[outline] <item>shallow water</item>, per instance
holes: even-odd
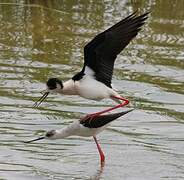
[[[0,117],[1,121],[0,130],[0,179],[17,180],[29,179],[35,180],[48,179],[90,179],[121,180],[148,179],[152,180],[163,179],[175,180],[184,179],[184,86],[184,4],[182,0],[174,1],[142,1],[135,0],[129,1],[114,0],[96,1],[39,1],[6,1],[0,0]],[[98,33],[125,17],[137,9],[143,11],[152,10],[147,24],[132,43],[118,56],[115,66],[113,84],[123,96],[128,97],[131,101],[129,108],[136,108],[133,112],[114,122],[102,133],[98,137],[106,156],[106,162],[104,168],[100,167],[98,153],[92,138],[85,138],[71,137],[63,140],[51,141],[46,140],[39,143],[25,144],[22,141],[31,139],[43,134],[47,130],[62,128],[85,113],[94,112],[112,105],[112,101],[106,100],[99,102],[90,101],[79,97],[52,95],[37,110],[31,106],[40,95],[40,91],[44,89],[46,80],[50,77],[58,77],[66,80],[79,71],[83,63],[83,47]]]

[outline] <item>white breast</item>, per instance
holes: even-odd
[[[78,94],[83,97],[88,99],[99,100],[106,98],[109,98],[112,94],[112,92],[113,90],[102,83],[94,79],[95,78],[89,75],[85,75],[81,80],[77,81],[75,81],[75,88]]]

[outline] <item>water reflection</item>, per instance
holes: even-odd
[[[81,1],[50,1],[10,1],[0,0],[0,7],[0,112],[1,125],[0,132],[1,161],[0,168],[1,177],[5,179],[42,179],[88,179],[92,178],[101,179],[183,179],[184,168],[183,163],[183,120],[184,104],[183,87],[184,75],[183,46],[184,40],[183,35],[184,5],[182,0],[172,2],[168,1],[129,0]],[[79,97],[61,96],[53,95],[38,109],[33,109],[32,105],[36,98],[40,96],[39,91],[45,88],[45,81],[52,76],[56,76],[62,79],[68,79],[76,72],[78,72],[83,62],[83,46],[97,34],[137,9],[143,11],[151,10],[149,21],[139,35],[124,51],[118,58],[115,67],[113,83],[121,94],[131,99],[132,105],[136,110],[124,119],[120,119],[112,124],[107,131],[103,132],[100,138],[102,146],[106,153],[106,168],[98,167],[98,158],[94,144],[91,143],[91,139],[79,139],[75,138],[54,142],[46,142],[29,146],[25,146],[21,141],[48,130],[61,128],[72,121],[82,113],[88,113],[112,104],[108,101],[96,102],[85,100]]]
[[[104,170],[105,164],[105,162],[103,162],[100,166],[96,173],[94,173],[96,174],[92,176],[91,175],[90,180],[100,180]]]

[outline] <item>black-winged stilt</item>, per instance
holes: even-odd
[[[112,76],[113,72],[114,63],[117,56],[129,43],[137,34],[141,30],[141,26],[145,23],[149,13],[147,13],[137,16],[133,13],[113,26],[103,32],[99,34],[90,42],[84,47],[84,65],[81,71],[75,75],[69,80],[63,83],[62,81],[56,78],[52,78],[47,81],[47,89],[43,95],[34,105],[34,107],[38,107],[41,103],[48,95],[48,94],[53,92],[58,93],[69,95],[78,95],[85,98],[95,100],[100,100],[105,98],[109,98],[120,104],[114,107],[107,109],[103,111],[87,115],[88,116],[92,117],[115,109],[126,105],[130,102],[128,100],[122,97],[112,88],[111,83]]]
[[[71,136],[75,135],[80,136],[86,137],[93,136],[94,140],[96,144],[100,155],[101,163],[104,163],[105,159],[105,156],[97,140],[96,135],[101,132],[107,127],[110,122],[128,113],[134,109],[132,109],[126,111],[112,114],[102,115],[96,116],[91,119],[90,117],[77,120],[72,123],[63,129],[55,130],[48,131],[45,135],[35,139],[29,141],[25,141],[26,143],[30,143],[36,141],[44,139],[49,139],[51,140],[60,139]]]

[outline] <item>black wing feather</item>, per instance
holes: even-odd
[[[102,115],[95,117],[91,119],[89,116],[89,118],[84,120],[80,120],[80,123],[84,126],[90,128],[99,128],[105,125],[118,118],[132,111],[133,109],[129,110],[123,112],[111,114],[106,115]]]
[[[136,16],[134,12],[126,18],[116,24],[105,31],[96,36],[95,38],[84,47],[84,66],[82,72],[84,72],[86,66],[90,67],[95,73],[95,78],[109,87],[111,87],[111,81],[113,73],[114,62],[117,56],[129,43],[137,34],[140,30],[142,25],[144,24],[147,17],[148,13],[142,14],[144,15]]]

